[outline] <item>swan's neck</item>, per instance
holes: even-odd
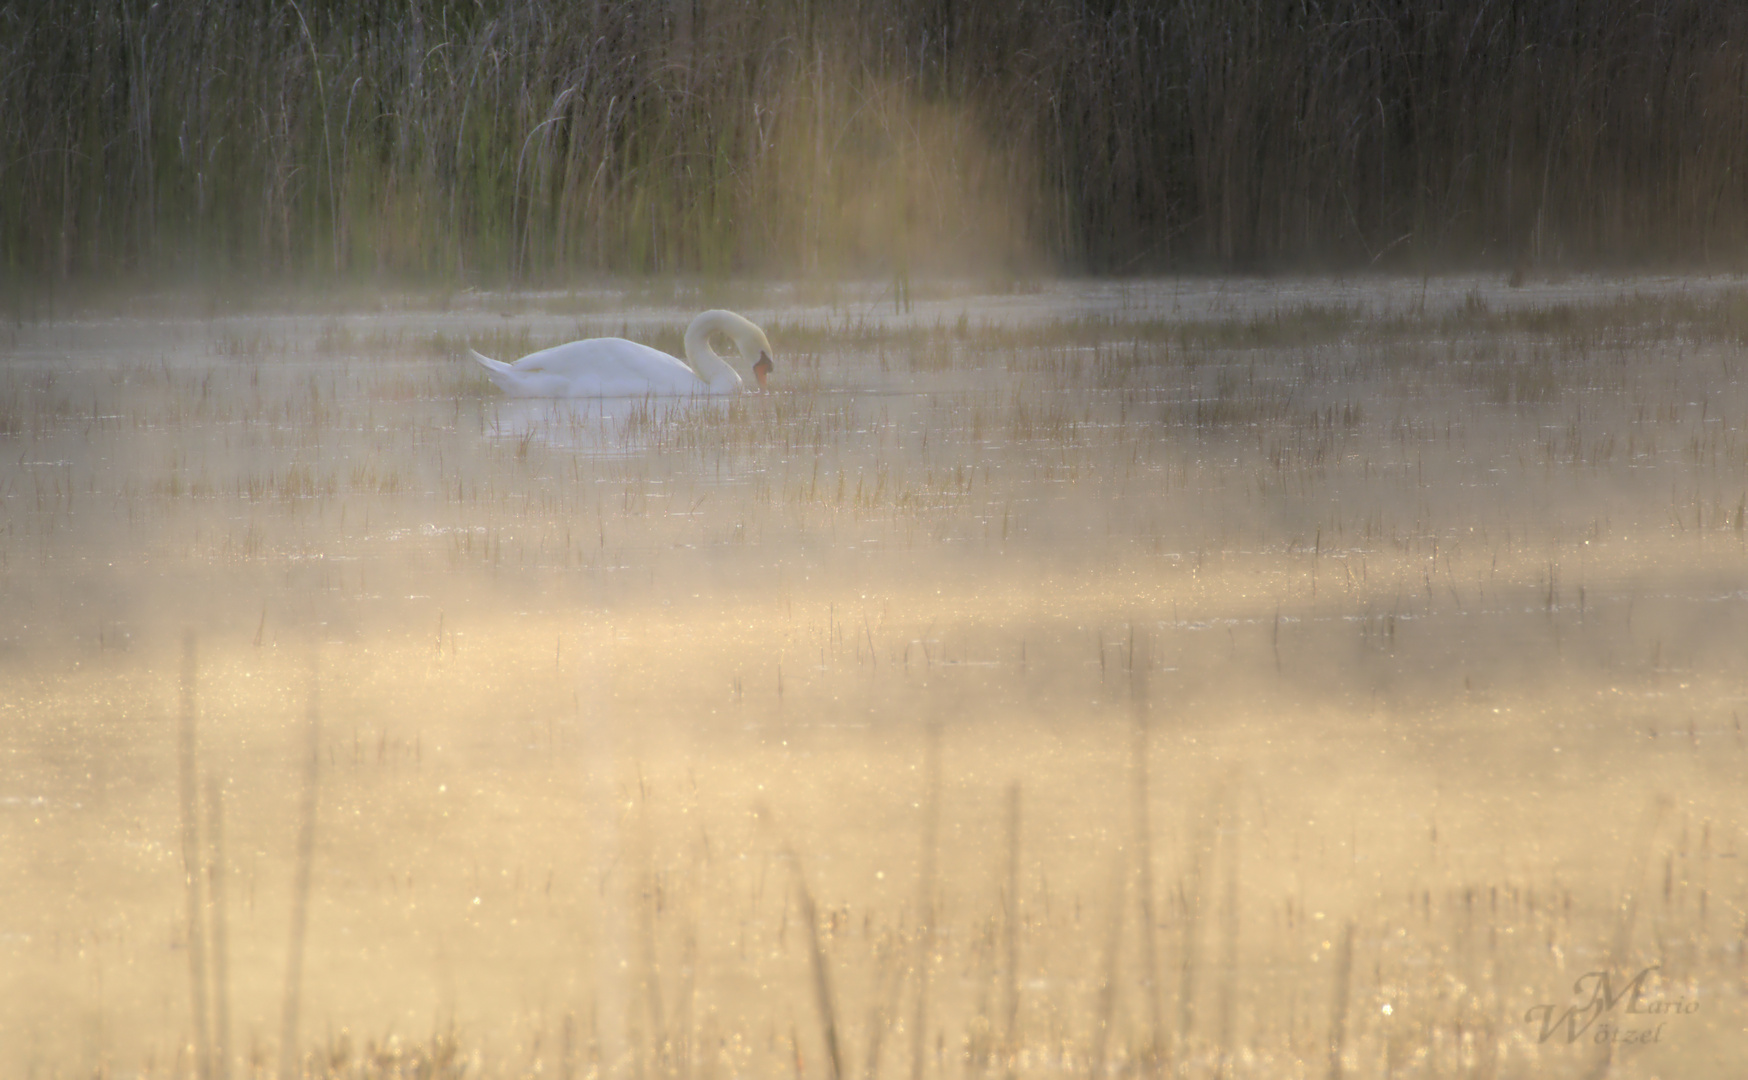
[[[731,337],[744,352],[745,347],[739,344],[748,325],[745,319],[725,311],[716,310],[703,312],[693,320],[685,334],[684,341],[687,359],[711,393],[729,393],[743,385],[741,376],[710,347],[709,337],[712,332],[721,332]]]

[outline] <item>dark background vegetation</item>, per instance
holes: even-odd
[[[742,0],[404,0],[364,5],[338,0],[29,0],[0,3],[0,263],[10,284],[74,279],[552,281],[589,273],[880,273],[976,266],[1017,272],[1548,265],[1734,266],[1748,241],[1748,6],[1709,0],[1165,0],[859,0],[753,3]]]

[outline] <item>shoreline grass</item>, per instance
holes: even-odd
[[[1748,62],[1748,18],[1737,6],[1688,0],[1648,6],[1628,0],[1518,10],[1470,0],[1447,5],[1121,2],[1100,7],[1039,2],[1016,20],[1003,3],[746,5],[710,0],[669,5],[445,2],[371,7],[80,0],[60,5],[11,5],[0,25],[0,265],[8,290],[50,294],[111,282],[187,281],[243,289],[288,283],[551,284],[604,273],[882,277],[902,304],[912,274],[960,267],[1020,280],[1041,272],[1486,267],[1523,276],[1571,267],[1739,268],[1748,238],[1748,113],[1738,89]]]

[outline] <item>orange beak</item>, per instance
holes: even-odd
[[[762,391],[767,388],[767,379],[774,366],[768,355],[762,353],[759,359],[752,368],[759,387]]]

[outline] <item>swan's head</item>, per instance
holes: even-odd
[[[749,321],[744,321],[743,333],[737,337],[737,345],[744,357],[753,361],[752,371],[761,390],[767,389],[767,378],[774,368],[772,357],[773,350],[765,333],[758,327]]]
[[[707,355],[719,364],[721,360],[709,351],[708,334],[722,333],[732,340],[743,360],[751,362],[752,370],[760,388],[766,388],[768,376],[774,368],[773,350],[764,331],[755,324],[741,316],[728,311],[712,310],[701,313],[694,319],[686,334],[687,354],[689,359]],[[712,387],[722,382],[724,390],[742,386],[740,375],[723,363],[720,373],[710,376]]]

